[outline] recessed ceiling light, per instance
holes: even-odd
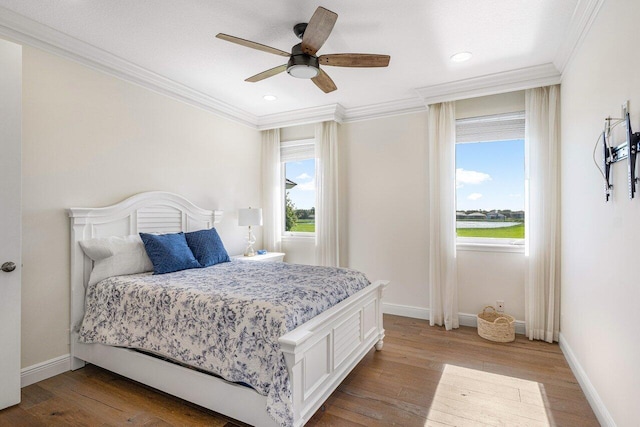
[[[277,100],[277,96],[268,94],[263,96],[263,99],[269,101],[273,101]]]
[[[453,62],[463,62],[468,60],[473,56],[471,52],[460,52],[451,56],[450,59]]]

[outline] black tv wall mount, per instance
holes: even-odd
[[[611,183],[611,169],[613,164],[626,159],[627,163],[629,191],[629,198],[633,199],[636,192],[636,186],[638,179],[636,172],[637,157],[640,150],[640,132],[632,132],[628,103],[622,108],[623,118],[612,118],[610,117],[605,119],[605,128],[602,134],[604,153],[604,172],[606,184],[605,187],[605,196],[607,203],[612,193],[613,187]],[[625,128],[626,142],[615,147],[611,147],[609,140],[612,127],[612,122],[621,122],[625,122]]]

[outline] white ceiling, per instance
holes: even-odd
[[[335,104],[350,109],[416,98],[419,89],[487,75],[553,63],[568,37],[579,0],[406,0],[391,2],[387,0],[317,1],[286,0],[267,2],[247,0],[226,1],[214,0],[156,0],[152,1],[114,0],[0,0],[0,6],[194,90],[198,94],[215,99],[257,117]],[[294,24],[308,21],[318,5],[338,13],[339,17],[331,35],[319,53],[378,53],[391,55],[390,67],[367,69],[323,67],[336,83],[338,90],[325,95],[312,82],[294,78],[284,73],[257,83],[243,82],[246,77],[287,62],[285,58],[222,41],[214,37],[219,31],[288,51],[299,41],[291,31]],[[461,51],[473,51],[473,59],[463,63],[452,63],[449,56]],[[275,94],[279,99],[270,102],[263,99],[264,94]]]

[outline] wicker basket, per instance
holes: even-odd
[[[511,342],[515,340],[515,318],[509,315],[501,313],[497,313],[493,306],[486,306],[481,313],[477,315],[478,334],[485,339],[496,342]]]

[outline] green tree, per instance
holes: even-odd
[[[285,230],[290,231],[294,228],[296,224],[298,219],[296,213],[295,206],[291,200],[289,196],[289,192],[285,192]]]

